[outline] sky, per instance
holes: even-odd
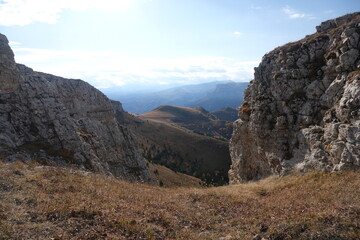
[[[297,40],[315,32],[315,27],[323,21],[360,10],[360,0],[304,0],[300,1],[282,0],[100,0],[0,0],[0,33],[7,35],[15,55],[16,61],[36,70],[69,78],[82,79],[99,88],[109,88],[133,86],[168,86],[208,82],[217,80],[250,81],[253,77],[253,70],[260,62],[263,55],[278,46]]]

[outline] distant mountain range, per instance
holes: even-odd
[[[237,108],[242,102],[244,89],[248,86],[249,82],[219,81],[193,85],[187,85],[151,93],[145,93],[141,92],[137,94],[132,93],[132,96],[127,96],[119,92],[118,94],[110,89],[101,89],[109,98],[122,102],[125,111],[138,114],[148,112],[162,105],[169,105],[187,107],[192,107],[201,106],[208,111],[215,111],[227,107]]]
[[[213,90],[209,90],[205,96],[199,99],[190,102],[186,104],[186,107],[192,107],[201,106],[210,112],[219,110],[228,107],[236,108],[239,107],[243,99],[243,94],[245,89],[249,83],[247,82],[229,82],[225,83],[217,84]]]

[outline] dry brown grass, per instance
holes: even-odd
[[[142,184],[130,183],[104,176],[66,169],[48,168],[32,165],[0,163],[0,239],[252,239],[256,234],[271,239],[358,239],[360,235],[360,174],[348,172],[344,173],[314,173],[277,178],[272,177],[259,182],[214,188],[163,188]]]
[[[149,163],[149,168],[152,181],[153,180],[156,185],[166,187],[201,187],[206,184],[199,179],[195,177],[177,172],[174,171],[164,166],[152,163]]]

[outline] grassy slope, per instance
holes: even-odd
[[[134,133],[139,143],[144,156],[151,161],[169,167],[170,169],[178,171],[200,178],[208,183],[223,184],[227,181],[227,176],[231,161],[227,142],[206,136],[200,135],[174,124],[167,124],[152,120],[147,120],[125,113],[121,113],[121,117],[118,113],[118,120]]]
[[[151,178],[156,185],[166,187],[200,187],[204,185],[204,183],[199,179],[192,176],[173,171],[170,169],[164,166],[152,163],[149,163],[149,167]]]
[[[226,140],[230,139],[233,130],[232,126],[232,122],[222,120],[218,120],[214,119],[215,117],[208,114],[205,114],[198,110],[193,108],[182,107],[166,105],[163,105],[149,112],[139,115],[139,117],[145,120],[151,120],[164,123],[171,124],[175,124],[195,132],[201,134]]]
[[[211,114],[219,119],[224,120],[231,122],[233,122],[238,119],[238,110],[234,108],[228,107],[212,112],[211,113]]]
[[[162,188],[143,184],[129,183],[108,177],[71,170],[29,166],[18,163],[7,165],[0,163],[0,239],[172,239],[253,239],[255,234],[272,239],[357,239],[360,235],[360,174],[347,172],[330,174],[320,173],[312,173],[301,176],[290,176],[278,179],[274,177],[253,183],[213,188]]]
[[[204,114],[197,110],[193,108],[182,107],[166,105],[163,105],[149,112],[139,115],[142,117],[147,119],[151,119],[155,120],[172,122],[176,121],[177,122],[191,123],[196,122],[203,122],[210,121],[210,119]]]

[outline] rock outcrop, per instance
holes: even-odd
[[[87,83],[81,80],[66,79],[48,74],[37,72],[23,65],[16,64],[14,60],[14,54],[8,45],[8,41],[5,36],[0,34],[0,156],[6,161],[21,159],[25,161],[32,159],[48,164],[68,164],[130,180],[141,181],[150,181],[149,171],[143,158],[139,152],[131,134],[123,126],[119,125],[115,118],[115,112],[111,101],[102,93]],[[121,104],[117,103],[115,111],[122,111]]]
[[[332,20],[326,21],[317,27],[317,32],[297,42],[290,43],[274,50],[264,56],[261,63],[255,70],[255,77],[246,91],[244,101],[240,107],[239,118],[234,125],[234,130],[230,145],[230,149],[232,160],[232,166],[229,172],[230,183],[234,183],[262,178],[272,174],[283,174],[293,171],[306,171],[311,169],[332,171],[350,169],[360,169],[360,60],[359,56],[360,46],[360,13],[354,13]]]

